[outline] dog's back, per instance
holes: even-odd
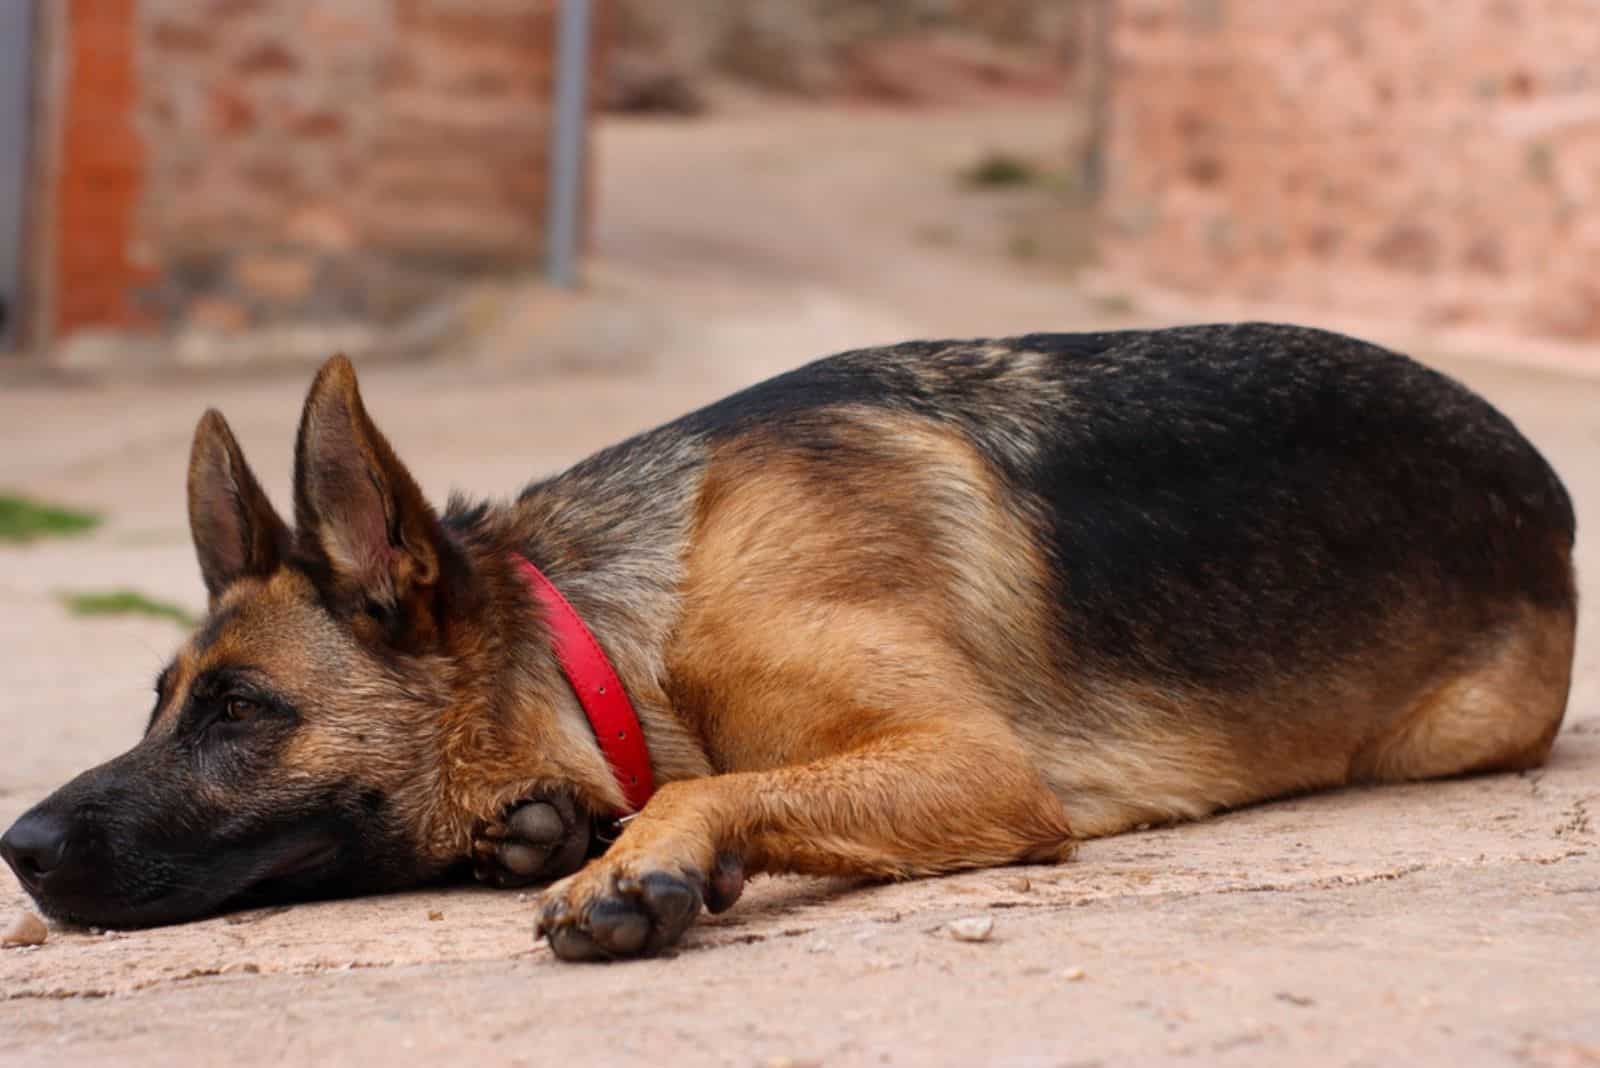
[[[1557,476],[1503,415],[1459,384],[1406,358],[1346,337],[1303,328],[1250,324],[1086,335],[1037,335],[989,342],[923,342],[845,354],[756,386],[677,424],[730,456],[747,491],[776,479],[773,551],[808,536],[834,540],[788,597],[805,600],[831,584],[843,598],[899,584],[949,608],[940,625],[1027,743],[1079,834],[1099,834],[1353,779],[1422,777],[1537,763],[1549,747],[1565,706],[1574,622],[1572,505]],[[819,492],[837,500],[804,518]],[[758,567],[747,541],[738,568]]]

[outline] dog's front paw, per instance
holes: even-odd
[[[730,854],[719,857],[709,878],[699,868],[627,864],[604,860],[564,882],[549,888],[543,896],[535,936],[544,935],[556,956],[565,961],[593,961],[654,955],[677,943],[705,906],[717,913],[732,905],[743,889],[743,864]]]
[[[508,809],[499,821],[478,828],[472,841],[474,873],[478,880],[499,888],[514,888],[557,879],[575,872],[587,857],[591,842],[591,822],[571,799],[559,793],[522,802]]]

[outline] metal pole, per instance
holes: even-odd
[[[1089,20],[1085,55],[1088,80],[1085,105],[1088,111],[1086,142],[1082,164],[1082,187],[1091,201],[1098,201],[1105,192],[1109,132],[1115,45],[1113,36],[1114,0],[1094,0],[1083,9]]]
[[[546,227],[547,237],[546,268],[549,281],[556,286],[571,287],[576,284],[576,253],[582,204],[584,126],[588,70],[591,0],[561,0],[556,60],[554,114],[550,143],[549,186]]]
[[[30,237],[28,201],[35,192],[32,117],[34,65],[31,52],[34,42],[33,3],[0,0],[0,352],[6,351],[18,337],[24,309],[23,295],[28,289],[27,241]]]

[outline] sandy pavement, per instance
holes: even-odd
[[[9,1064],[871,1064],[1600,1064],[1600,562],[1600,420],[1600,383],[1445,359],[1446,366],[1503,406],[1555,463],[1577,498],[1586,597],[1572,707],[1552,764],[1536,773],[1318,795],[1087,845],[1071,865],[975,873],[905,885],[859,886],[794,879],[757,881],[734,911],[699,925],[668,959],[595,967],[563,966],[530,940],[530,905],[519,895],[469,887],[246,913],[168,929],[112,934],[57,929],[40,949],[0,951],[0,1063]],[[1008,209],[954,191],[949,174],[975,151],[997,142],[1040,151],[1061,134],[1048,115],[1024,113],[1003,119],[937,116],[614,126],[604,132],[597,292],[574,303],[513,296],[508,320],[460,358],[364,371],[369,406],[431,494],[457,486],[498,496],[599,446],[812,354],[903,337],[1074,328],[1105,320],[1062,280],[991,247],[918,239],[929,218],[979,234]],[[107,526],[85,538],[0,551],[0,820],[6,822],[69,775],[132,744],[149,706],[149,683],[181,632],[161,620],[72,618],[59,593],[129,586],[197,608],[204,602],[184,523],[182,475],[193,421],[211,403],[225,410],[270,494],[287,502],[290,442],[306,375],[295,374],[70,385],[0,383],[0,486],[105,511]],[[955,942],[943,925],[977,914],[994,918],[991,942]],[[588,349],[617,356],[613,375],[550,371]],[[0,919],[23,906],[21,890],[0,875]]]

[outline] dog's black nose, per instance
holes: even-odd
[[[66,819],[55,814],[35,810],[24,814],[0,839],[0,854],[28,890],[36,892],[53,871],[60,869],[67,857],[70,827]]]

